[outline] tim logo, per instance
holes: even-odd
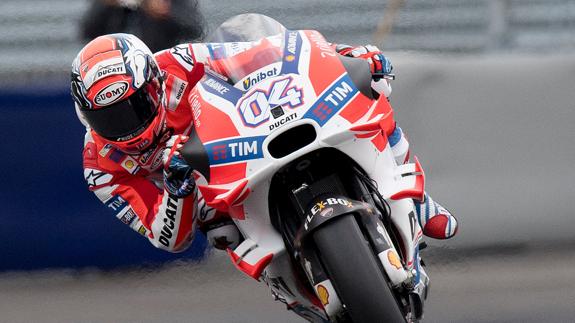
[[[303,92],[295,86],[290,86],[292,81],[291,76],[283,79],[277,80],[270,84],[268,90],[257,89],[252,92],[241,100],[238,105],[238,111],[245,125],[253,128],[258,126],[268,120],[271,107],[282,106],[288,106],[292,108],[299,106],[303,103]]]
[[[325,120],[332,114],[333,110],[333,109],[328,106],[323,102],[321,102],[312,110],[314,116],[321,121]]]
[[[215,145],[217,146],[213,146],[212,154],[212,158],[214,161],[225,160],[227,157],[227,145]]]
[[[337,81],[320,96],[316,102],[303,117],[315,120],[321,127],[327,122],[354,98],[358,91],[353,84],[347,73]]]
[[[249,137],[230,139],[211,143],[206,145],[211,165],[219,164],[223,164],[260,158],[263,158],[262,145],[265,136],[257,136],[255,137]]]

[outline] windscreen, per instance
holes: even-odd
[[[209,66],[216,72],[229,78],[230,83],[235,84],[241,81],[245,89],[267,77],[278,74],[281,69],[284,37],[286,28],[274,19],[260,14],[242,14],[231,18],[218,27],[208,38],[209,43],[207,43]]]

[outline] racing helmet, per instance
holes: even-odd
[[[118,33],[98,37],[86,45],[79,53],[72,65],[71,84],[71,92],[81,119],[105,142],[128,154],[140,153],[157,144],[165,129],[165,111],[162,105],[164,90],[164,81],[160,70],[152,52],[143,42],[134,35]]]

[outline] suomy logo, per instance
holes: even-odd
[[[128,87],[128,82],[116,82],[102,89],[96,96],[94,101],[96,105],[103,106],[109,105],[119,100],[126,94]]]

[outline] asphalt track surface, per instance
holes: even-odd
[[[284,310],[283,304],[272,301],[266,286],[236,271],[224,254],[216,255],[201,265],[173,264],[160,270],[148,271],[143,270],[112,272],[103,272],[86,270],[78,272],[45,272],[4,274],[0,276],[0,321],[5,322],[199,322],[211,323],[228,322],[241,323],[264,322],[303,322],[298,317]],[[490,249],[461,250],[429,248],[426,257],[432,281],[431,293],[425,312],[426,322],[573,322],[575,315],[575,289],[573,285],[573,271],[575,260],[571,251],[563,252],[552,251],[547,247],[531,247],[522,245],[506,246],[497,253]]]
[[[575,322],[575,216],[572,205],[575,194],[575,87],[575,58],[567,56],[543,57],[492,56],[475,58],[411,56],[399,53],[390,53],[398,75],[392,100],[401,125],[409,136],[414,153],[418,155],[427,173],[427,190],[457,215],[461,224],[460,235],[451,241],[434,243],[421,254],[427,261],[432,287],[426,310],[426,322]],[[93,270],[8,273],[0,275],[0,322],[300,322],[298,318],[284,310],[282,305],[273,302],[266,287],[235,271],[224,255],[215,254],[202,264],[173,264],[158,270],[137,269],[109,272]]]

